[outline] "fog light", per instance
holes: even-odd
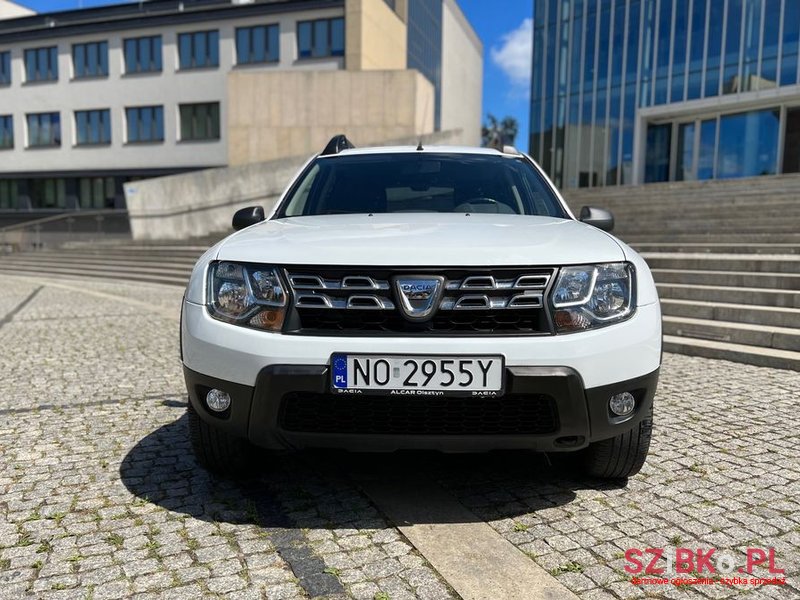
[[[231,403],[231,399],[228,393],[217,389],[211,389],[206,396],[206,405],[212,410],[216,412],[222,412],[228,409]]]
[[[615,414],[619,416],[624,416],[630,414],[633,410],[635,406],[635,400],[633,395],[628,392],[624,392],[610,397],[609,406],[610,410]]]

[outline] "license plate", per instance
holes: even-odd
[[[501,396],[504,388],[504,362],[502,356],[458,356],[334,354],[331,359],[332,372],[331,387],[334,392],[342,394],[381,393],[392,395],[420,395],[443,396],[448,395],[471,396]]]

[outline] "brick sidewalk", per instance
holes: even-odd
[[[0,371],[0,598],[39,597],[55,598],[174,597],[304,598],[309,597],[385,599],[456,597],[450,588],[361,492],[351,476],[355,469],[402,474],[404,469],[424,469],[477,515],[582,597],[724,597],[743,593],[717,585],[693,588],[633,586],[623,568],[625,548],[688,546],[739,552],[744,545],[774,547],[790,586],[752,589],[749,597],[797,597],[800,566],[800,419],[797,408],[800,374],[666,354],[657,402],[655,443],[644,471],[622,489],[571,476],[557,456],[552,467],[544,456],[515,453],[484,456],[357,456],[340,453],[310,453],[274,457],[252,481],[238,483],[216,480],[196,466],[187,443],[184,393],[177,346],[177,319],[181,290],[96,282],[63,282],[63,287],[8,281],[0,291]],[[158,311],[147,311],[142,303],[158,305]]]

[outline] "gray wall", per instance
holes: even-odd
[[[479,146],[481,142],[483,55],[482,43],[461,11],[455,0],[445,0],[443,4],[442,25],[441,101],[441,117],[440,126],[442,131],[460,128],[464,133],[464,141],[466,145]]]
[[[137,240],[164,240],[185,239],[229,230],[233,213],[240,208],[253,205],[262,205],[267,212],[281,196],[295,174],[309,157],[304,156],[232,167],[211,169],[185,174],[132,182],[125,185],[125,192],[133,238]],[[453,130],[422,136],[423,143],[436,144],[462,144],[462,131]],[[387,144],[415,144],[420,140],[412,139],[386,141]]]

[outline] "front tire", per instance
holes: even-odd
[[[590,444],[584,452],[583,465],[585,471],[589,476],[608,479],[618,479],[627,478],[638,473],[642,467],[647,457],[652,435],[652,412],[648,417],[642,420],[637,427],[615,437]]]
[[[189,435],[195,456],[200,465],[212,472],[224,477],[235,477],[243,475],[249,471],[252,452],[251,446],[246,440],[232,436],[210,425],[200,418],[190,401],[187,408]]]

